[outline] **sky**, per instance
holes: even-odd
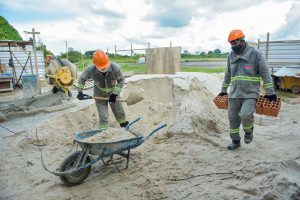
[[[132,43],[133,49],[147,48],[149,42],[151,47],[161,47],[178,46],[192,53],[219,49],[223,52],[231,51],[227,40],[229,32],[233,29],[241,29],[246,36],[246,41],[257,42],[258,39],[265,41],[269,31],[271,40],[300,40],[300,0],[178,0],[62,0],[58,1],[48,0],[0,0],[0,15],[6,18],[11,25],[18,31],[24,40],[28,40],[31,36],[25,33],[33,28],[40,33],[37,38],[38,42],[45,44],[50,51],[57,55],[66,51],[66,46],[82,52],[99,49],[107,50],[112,53],[117,49],[130,49]],[[137,50],[133,53],[145,53]]]

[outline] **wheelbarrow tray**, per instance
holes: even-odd
[[[115,154],[117,154],[127,158],[126,169],[128,166],[130,155],[130,150],[140,145],[146,141],[150,137],[159,130],[167,126],[167,124],[162,124],[146,136],[141,136],[135,137],[128,139],[118,141],[108,142],[88,142],[83,140],[96,134],[101,134],[103,131],[99,129],[86,131],[77,133],[74,137],[74,141],[80,146],[82,150],[74,152],[67,157],[62,163],[58,169],[54,171],[49,170],[45,165],[43,161],[42,150],[41,151],[41,159],[42,165],[44,169],[53,174],[60,177],[60,178],[65,185],[70,186],[76,185],[81,183],[88,175],[90,171],[92,165],[100,160],[104,162],[103,158],[108,156],[112,156]],[[138,118],[129,123],[125,129],[129,131],[129,127],[136,122],[141,119],[139,116]],[[91,160],[89,155],[94,155],[98,158]],[[127,151],[127,154],[122,152]]]
[[[96,142],[88,142],[84,141],[85,139],[94,136],[92,135],[100,134],[104,131],[97,129],[95,130],[91,130],[78,133],[73,137],[75,141],[82,149],[89,148],[89,153],[93,155],[101,155],[101,157],[104,157],[109,156],[113,154],[117,154],[122,152],[136,147],[140,145],[144,142],[143,137],[144,136],[135,137],[128,139],[116,141],[108,142],[100,142],[102,141]]]

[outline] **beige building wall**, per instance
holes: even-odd
[[[181,57],[181,48],[179,47],[167,47],[163,48],[148,48],[146,51],[146,60],[147,74],[175,74],[175,72],[179,72],[180,71]]]

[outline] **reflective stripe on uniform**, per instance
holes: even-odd
[[[256,77],[244,76],[233,76],[235,77],[231,77],[231,81],[243,80],[244,81],[259,82],[260,82],[260,77]]]
[[[97,87],[96,88],[102,92],[108,93],[112,93],[113,92],[115,87],[109,88],[102,88],[95,84],[93,85]]]
[[[272,88],[273,87],[273,83],[268,83],[264,84],[265,88]]]
[[[238,134],[239,132],[239,128],[235,128],[237,129],[230,129],[230,133],[233,134]]]
[[[230,84],[224,83],[222,85],[223,88],[228,88]]]
[[[99,129],[102,130],[106,130],[108,128],[108,124],[102,125],[104,124],[99,124]]]
[[[78,83],[78,88],[80,89],[84,89],[84,84]]]
[[[120,94],[121,90],[122,89],[118,86],[115,86],[113,90],[114,93],[119,94]]]
[[[119,119],[121,120],[117,120],[120,124],[123,123],[127,122],[126,121],[126,119]]]
[[[244,126],[243,129],[246,130],[251,130],[253,127],[253,125],[248,125],[250,126]]]

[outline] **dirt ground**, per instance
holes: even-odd
[[[247,145],[242,142],[242,147],[235,151],[229,151],[225,148],[230,142],[228,130],[227,110],[217,110],[212,101],[215,95],[219,92],[222,81],[220,75],[197,73],[179,73],[175,75],[136,75],[126,79],[126,85],[122,92],[122,97],[126,99],[131,91],[138,91],[143,90],[144,99],[138,103],[130,106],[123,104],[128,120],[133,120],[140,115],[142,119],[132,126],[132,130],[145,136],[162,123],[167,123],[167,127],[158,132],[132,151],[128,169],[124,170],[127,161],[123,157],[115,156],[112,162],[105,164],[98,162],[93,165],[90,176],[81,184],[71,187],[64,186],[58,177],[48,172],[42,167],[39,146],[43,149],[43,158],[46,165],[50,170],[56,170],[60,164],[67,156],[73,145],[73,138],[76,133],[97,128],[98,124],[98,114],[93,100],[80,101],[76,99],[76,90],[73,91],[73,98],[68,98],[61,94],[52,95],[50,86],[43,88],[43,95],[30,99],[24,99],[19,95],[5,95],[1,92],[0,113],[0,199],[62,199],[67,200],[102,199],[254,199],[270,200],[275,199],[300,199],[300,109],[299,98],[288,102],[283,102],[278,118],[255,115],[254,141]],[[119,127],[110,110],[110,127]],[[92,94],[91,88],[85,93]]]

